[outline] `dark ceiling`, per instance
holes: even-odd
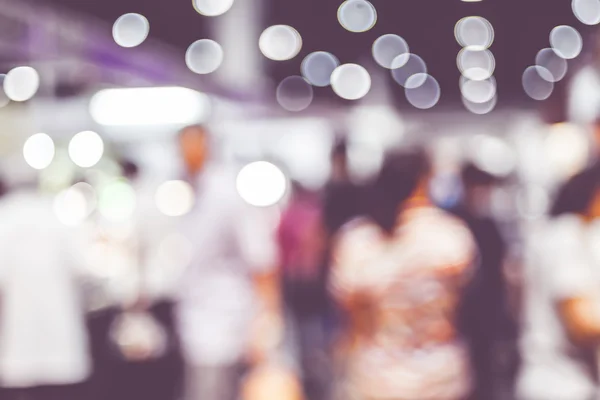
[[[488,19],[495,27],[495,41],[492,48],[497,64],[495,76],[498,83],[499,107],[522,105],[537,106],[533,100],[528,100],[521,87],[521,76],[525,68],[533,63],[538,50],[549,46],[548,35],[554,26],[564,24],[576,27],[584,37],[584,52],[591,47],[589,36],[593,29],[583,25],[574,17],[569,0],[486,0],[479,2],[463,2],[459,0],[371,0],[378,12],[378,22],[372,30],[364,33],[350,33],[339,25],[336,15],[341,0],[267,0],[267,14],[262,24],[266,27],[273,24],[290,24],[302,34],[304,45],[301,54],[292,60],[284,62],[269,62],[268,67],[273,79],[280,80],[287,76],[298,74],[301,61],[306,54],[318,50],[330,51],[338,57],[342,63],[351,62],[366,63],[371,59],[371,46],[374,40],[382,34],[395,33],[404,37],[411,47],[411,51],[421,56],[428,65],[430,74],[437,78],[442,88],[441,106],[457,106],[461,104],[458,83],[460,74],[456,66],[456,56],[460,48],[454,37],[454,26],[460,18],[470,15],[479,15]],[[111,23],[119,16],[128,12],[138,12],[150,19],[152,36],[167,43],[180,47],[183,51],[192,41],[209,36],[210,19],[194,12],[191,0],[110,0],[100,1],[78,0],[45,0],[44,3],[53,3],[96,16]],[[399,109],[409,107],[403,96],[402,88],[389,79]],[[331,92],[330,88],[317,89],[317,94],[325,99],[342,103]],[[561,103],[564,97],[560,87],[546,104]],[[570,71],[576,70],[586,58],[583,54],[579,59],[570,62]]]

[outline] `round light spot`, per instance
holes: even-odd
[[[308,82],[303,78],[299,76],[291,76],[284,79],[278,86],[276,93],[276,98],[281,107],[289,111],[295,112],[304,110],[310,105],[313,99],[313,89],[309,82]]]
[[[193,5],[196,11],[200,14],[206,16],[212,17],[221,15],[225,13],[230,10],[234,3],[234,0],[192,0]]]
[[[23,147],[23,156],[28,165],[37,170],[41,170],[47,168],[53,161],[55,153],[55,148],[53,140],[47,134],[41,133],[37,133],[28,138]]]
[[[236,187],[239,194],[244,201],[251,205],[259,207],[264,207],[273,205],[279,202],[285,194],[287,189],[287,179],[281,170],[273,164],[263,161],[257,161],[249,164],[242,168],[237,177],[236,182]]]
[[[568,64],[565,59],[560,57],[550,48],[546,48],[539,51],[536,57],[536,65],[544,69],[540,73],[541,78],[550,78],[550,82],[557,82],[561,80],[566,76],[568,69]],[[544,72],[546,71],[550,72],[550,77]]]
[[[99,212],[105,219],[111,222],[122,222],[126,221],[132,217],[136,206],[136,195],[134,190],[125,180],[115,180],[103,186],[100,191],[98,203]]]
[[[455,27],[455,36],[458,43],[463,47],[475,50],[483,50],[489,48],[493,43],[495,34],[492,24],[484,18],[477,16],[470,16],[459,20]]]
[[[373,56],[376,62],[381,66],[388,69],[391,69],[394,61],[397,57],[404,55],[407,60],[409,52],[409,47],[406,41],[400,36],[393,34],[388,34],[380,37],[374,42],[372,49]],[[398,59],[397,61],[397,67],[401,66]]]
[[[335,93],[342,98],[349,100],[356,100],[362,98],[367,95],[371,87],[371,77],[368,71],[363,67],[357,64],[343,64],[335,69],[331,77],[331,85]]]
[[[496,82],[494,77],[479,81],[468,79],[461,75],[460,82],[460,89],[463,97],[467,100],[474,103],[485,103],[493,99],[496,94],[497,88]]]
[[[311,84],[318,87],[325,87],[331,84],[331,76],[333,72],[340,64],[338,59],[330,53],[322,51],[314,52],[306,56],[301,65],[301,72],[303,77]]]
[[[160,212],[168,216],[176,217],[177,216],[182,216],[190,212],[194,205],[195,201],[195,196],[193,188],[186,181],[176,180],[168,181],[159,186],[156,192],[155,199],[156,205]]]
[[[294,58],[302,50],[302,38],[298,31],[292,27],[287,25],[275,25],[266,29],[261,35],[259,39],[259,48],[263,55],[271,60],[280,61],[288,60]]]
[[[564,25],[554,27],[550,34],[550,45],[557,55],[565,59],[572,59],[577,57],[581,52],[583,47],[583,43],[581,35],[575,28]]]
[[[397,56],[392,63],[392,69],[391,73],[394,80],[400,85],[404,87],[413,88],[417,87],[425,82],[425,79],[427,75],[427,66],[420,56],[413,54]],[[415,75],[421,79],[409,79]]]
[[[40,83],[40,78],[37,72],[34,68],[26,66],[17,67],[9,71],[3,81],[4,91],[9,98],[14,101],[21,102],[31,99],[38,91]]]
[[[553,76],[549,71],[542,67],[538,66],[530,66],[524,71],[522,79],[523,87],[527,95],[533,99],[541,101],[550,97],[554,89]]]
[[[464,97],[462,99],[464,105],[467,110],[474,114],[481,115],[487,114],[494,110],[497,103],[497,94],[492,99],[486,102],[480,103],[475,103],[469,100]]]
[[[120,16],[113,25],[113,38],[118,45],[126,48],[130,48],[138,46],[144,42],[148,36],[150,28],[148,20],[142,15],[135,13],[131,13]]]
[[[471,158],[476,165],[483,170],[491,174],[498,176],[506,176],[512,172],[516,167],[517,160],[515,152],[511,146],[504,140],[497,137],[486,135],[476,135],[471,142]]]
[[[54,198],[53,209],[56,216],[61,223],[70,226],[75,226],[81,223],[93,212],[96,202],[95,191],[88,183],[79,183],[61,192]]]
[[[574,14],[578,20],[587,25],[597,25],[600,21],[600,0],[572,0],[572,7]]]
[[[426,76],[420,76],[421,74],[417,74],[409,77],[405,90],[405,95],[410,104],[419,109],[427,109],[431,108],[437,104],[441,95],[441,89],[436,79],[429,75],[422,74]],[[421,84],[417,85],[412,83],[413,80]]]
[[[377,21],[377,12],[373,4],[365,0],[347,0],[338,8],[338,20],[345,29],[352,32],[364,32],[373,28]]]
[[[494,73],[496,64],[494,56],[489,50],[475,50],[467,48],[463,48],[458,54],[457,59],[457,65],[463,76],[468,79],[473,80],[484,80],[490,78]]]
[[[69,156],[74,163],[78,166],[84,168],[92,167],[98,163],[102,157],[104,152],[104,144],[100,136],[96,133],[92,131],[84,131],[75,135],[70,141],[68,150],[69,152]]]
[[[215,41],[208,39],[201,39],[191,44],[187,49],[185,58],[186,64],[191,71],[198,74],[208,74],[217,70],[223,62],[224,54],[222,47]]]
[[[550,165],[553,169],[556,176],[561,180],[571,176],[582,170],[586,165],[588,161],[590,148],[590,144],[585,130],[575,124],[565,123],[558,123],[551,126],[544,143],[544,150],[545,156]]]

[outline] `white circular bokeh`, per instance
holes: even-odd
[[[290,76],[281,81],[277,88],[276,95],[277,102],[285,109],[289,111],[296,112],[306,109],[311,104],[314,94],[313,89],[309,82],[302,77],[298,76]]]
[[[331,79],[331,85],[335,93],[340,97],[349,100],[357,100],[364,97],[369,93],[371,86],[371,77],[368,71],[360,65],[356,64],[343,64],[336,68],[332,74]]]
[[[308,54],[304,59],[301,65],[301,72],[303,77],[314,86],[323,87],[330,85],[331,81],[331,76],[333,72],[340,64],[338,59],[333,54],[323,51],[319,51]]]
[[[31,136],[27,139],[23,147],[23,155],[25,160],[28,165],[37,170],[41,170],[47,168],[53,161],[55,154],[55,146],[51,137],[44,133],[39,133]]]
[[[213,40],[207,39],[201,39],[191,44],[187,49],[185,58],[186,64],[191,71],[198,74],[210,74],[217,70],[222,64],[224,57],[224,53],[221,45]]]
[[[98,163],[102,157],[104,152],[104,144],[102,138],[96,133],[92,131],[83,131],[74,136],[69,143],[68,151],[70,159],[78,166],[84,168],[88,168],[92,167]]]
[[[568,64],[566,60],[557,55],[555,51],[549,48],[541,49],[536,56],[536,66],[540,67],[548,71],[551,76],[549,77],[543,71],[539,74],[542,78],[550,78],[551,82],[557,82],[561,80],[566,76],[568,69]]]
[[[477,16],[469,16],[458,21],[455,27],[455,37],[458,43],[463,47],[475,50],[484,50],[490,47],[493,43],[495,34],[493,26],[487,19]]]
[[[460,82],[460,88],[462,96],[467,100],[474,103],[486,103],[493,99],[496,94],[497,88],[496,81],[494,77],[483,80],[470,80],[461,75]]]
[[[496,64],[495,59],[491,51],[484,49],[482,50],[478,49],[474,50],[469,48],[464,48],[458,53],[457,60],[457,65],[463,76],[468,79],[475,80],[484,80],[490,78],[494,73]]]
[[[283,61],[291,59],[298,55],[302,48],[302,38],[299,32],[291,26],[285,25],[273,25],[264,30],[259,39],[259,46],[260,50],[264,56],[272,60],[279,61]]]
[[[597,25],[600,21],[600,0],[572,0],[572,6],[573,12],[579,21],[587,25]]]
[[[373,56],[376,62],[381,66],[388,69],[391,69],[394,61],[398,57],[409,53],[409,47],[406,41],[400,36],[393,34],[387,34],[376,39],[372,47]]]
[[[257,161],[244,166],[237,175],[236,184],[237,192],[244,201],[253,206],[260,207],[272,206],[282,200],[287,190],[287,179],[283,172],[274,164],[264,161]]]
[[[440,86],[436,79],[427,74],[415,74],[408,79],[405,89],[405,95],[410,104],[419,109],[429,109],[435,106],[438,102],[441,96],[441,91]]]
[[[553,77],[549,70],[539,66],[530,66],[523,72],[522,81],[523,87],[527,95],[533,99],[538,101],[545,100],[550,97],[554,88]]]
[[[341,4],[338,10],[338,20],[342,27],[351,32],[365,32],[373,28],[377,21],[377,12],[373,4],[366,0],[347,0]]]
[[[413,88],[417,87],[423,83],[427,75],[427,67],[425,62],[420,56],[413,54],[404,54],[397,57],[393,60],[391,73],[394,80],[400,85],[404,87]],[[415,75],[421,79],[409,79]]]
[[[155,196],[155,203],[159,211],[164,214],[171,217],[182,216],[190,212],[194,205],[195,201],[195,194],[193,189],[189,183],[179,180],[174,180],[172,181],[168,181],[160,185],[157,190]]]
[[[557,55],[565,59],[574,59],[581,53],[583,46],[583,41],[580,33],[575,28],[564,25],[554,27],[550,34],[550,45]]]
[[[124,15],[123,15],[117,19],[113,26],[113,37],[116,43],[121,47],[130,48],[138,46],[144,42],[148,36],[150,28],[149,21],[142,15],[135,13],[129,13]]]
[[[40,83],[40,78],[38,73],[34,68],[27,66],[23,66],[14,68],[8,72],[4,79],[3,85],[5,94],[13,101],[22,102],[31,99],[38,91]]]
[[[206,16],[212,17],[221,15],[225,13],[230,10],[234,3],[234,0],[192,0],[193,6],[196,11],[200,14]]]
[[[466,99],[463,95],[462,100],[463,104],[468,111],[474,114],[481,115],[487,114],[494,110],[496,106],[498,98],[496,94],[492,99],[486,102],[480,103],[476,103]]]

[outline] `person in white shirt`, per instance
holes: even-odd
[[[598,220],[600,216],[600,167],[593,167],[573,177],[559,192],[551,213],[551,217],[532,239],[531,256],[526,268],[526,288],[524,330],[522,341],[523,364],[517,384],[517,397],[521,400],[585,400],[598,398],[598,378],[596,350],[600,342],[600,232]]]
[[[185,393],[185,400],[233,400],[237,398],[239,385],[238,366],[245,361],[250,325],[259,307],[277,308],[274,268],[276,259],[273,232],[266,219],[265,210],[249,206],[240,198],[235,187],[236,174],[228,167],[209,159],[209,136],[203,127],[193,126],[184,129],[180,134],[179,141],[190,182],[196,188],[196,205],[184,222],[183,232],[192,246],[192,261],[184,273],[179,292],[178,319],[184,357],[188,363]]]
[[[53,212],[52,199],[41,195],[32,189],[22,189],[7,195],[0,203],[0,385],[5,390],[7,398],[40,400],[55,399],[67,400],[80,398],[81,386],[90,375],[91,368],[82,297],[83,271],[81,236],[59,222]]]

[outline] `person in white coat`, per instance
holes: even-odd
[[[48,400],[54,399],[69,400],[81,399],[84,381],[90,376],[91,366],[82,300],[83,252],[80,235],[61,223],[53,213],[52,198],[38,194],[34,189],[22,189],[9,194],[0,201],[0,385],[9,399]]]

